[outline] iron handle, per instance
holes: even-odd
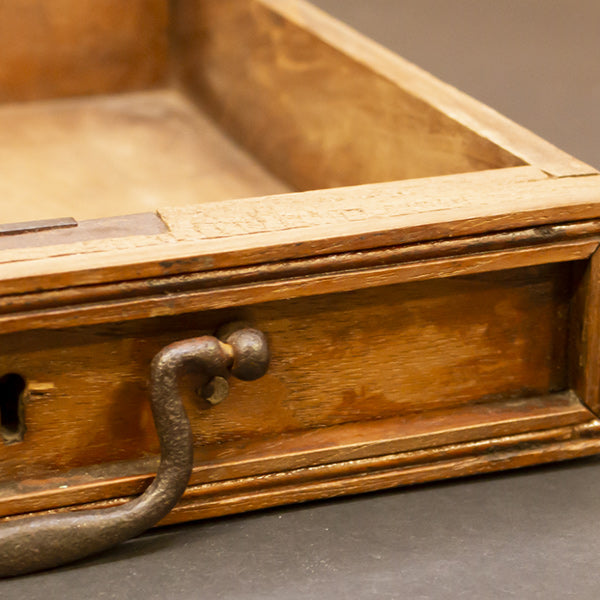
[[[105,550],[141,533],[162,519],[178,501],[186,488],[193,464],[193,441],[191,427],[178,391],[178,377],[182,370],[199,370],[209,377],[226,378],[230,371],[241,379],[255,379],[263,375],[268,366],[269,354],[265,337],[260,331],[244,328],[228,333],[223,342],[210,335],[174,343],[166,347],[155,356],[151,364],[151,408],[160,443],[161,455],[158,471],[154,480],[141,496],[123,505],[115,507],[16,519],[0,525],[0,577],[8,577],[56,567]]]

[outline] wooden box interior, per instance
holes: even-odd
[[[455,118],[435,102],[423,100],[420,88],[430,80],[407,62],[400,84],[332,45],[302,24],[303,14],[296,3],[247,0],[129,0],[13,0],[0,5],[0,219],[3,223],[65,217],[79,220],[152,211],[158,207],[404,179],[426,177],[522,165],[525,161]]]

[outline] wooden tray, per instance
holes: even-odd
[[[368,40],[301,0],[15,0],[0,5],[0,220],[1,337],[0,370],[0,523],[14,523],[24,516],[121,505],[146,488],[157,469],[159,446],[148,401],[150,362],[161,349],[175,341],[215,334],[224,323],[243,321],[265,333],[272,357],[266,375],[251,383],[231,379],[228,397],[214,406],[197,394],[207,379],[184,378],[181,391],[194,436],[194,466],[186,492],[161,524],[575,457],[600,452],[598,325],[599,296],[600,178],[597,172],[512,122]]]

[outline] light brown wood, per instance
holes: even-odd
[[[593,419],[579,425],[499,437],[489,437],[482,441],[468,442],[343,462],[226,481],[190,486],[181,501],[160,524],[165,525],[194,519],[207,518],[297,502],[368,492],[397,486],[523,467],[586,456],[600,452],[600,423]],[[24,506],[30,505],[35,510],[34,515],[115,506],[129,501],[130,497],[114,497],[106,501],[87,502],[48,511],[35,509],[46,504],[58,503],[65,492],[55,489],[55,493],[24,500]],[[112,482],[105,488],[115,495],[124,489],[140,492],[145,486],[123,480],[118,482]],[[88,489],[78,491],[76,483],[73,499],[92,495],[93,483]],[[68,477],[57,478],[56,483],[68,486],[72,482]],[[27,518],[30,514],[26,513],[1,519]],[[147,478],[134,478],[140,482]],[[109,469],[103,475],[111,474]]]
[[[422,450],[414,453],[399,454],[356,461],[321,469],[303,471],[304,481],[286,481],[287,473],[277,474],[270,478],[256,478],[249,481],[249,485],[261,483],[248,491],[218,494],[219,484],[208,484],[190,488],[179,505],[160,523],[164,525],[192,519],[206,518],[292,503],[374,491],[398,486],[524,467],[596,454],[600,451],[599,421],[591,421],[579,427],[567,427],[544,432],[488,439],[481,443],[468,443]],[[345,467],[350,473],[345,476],[338,472]],[[244,480],[231,482],[242,487]],[[108,505],[124,503],[123,499]]]
[[[225,128],[283,178],[303,190],[464,172],[484,169],[530,164],[557,176],[595,173],[594,169],[573,158],[509,120],[384,49],[302,0],[226,0],[219,2],[177,0],[174,16],[175,66],[184,84]]]
[[[465,276],[475,273],[500,271],[509,268],[558,263],[587,259],[598,247],[599,239],[593,239],[544,245],[517,250],[492,252],[425,261],[405,262],[374,268],[339,270],[333,273],[316,274],[309,277],[281,277],[274,280],[267,275],[266,281],[262,281],[258,272],[255,281],[234,285],[227,285],[228,273],[222,273],[226,282],[205,289],[201,279],[197,287],[192,285],[188,291],[179,292],[176,277],[166,303],[163,289],[152,294],[156,281],[146,281],[142,287],[134,287],[129,293],[124,289],[110,302],[84,300],[80,303],[59,302],[52,308],[28,311],[10,310],[4,315],[0,315],[0,324],[6,333],[36,328],[53,329],[77,325],[84,319],[87,324],[107,323],[229,307],[237,307],[260,302],[267,302],[388,285],[393,283]],[[27,304],[27,295],[15,302]],[[45,299],[51,302],[56,294],[50,293]],[[99,289],[99,297],[105,290]],[[68,299],[59,293],[59,298]]]
[[[571,156],[487,106],[376,43],[303,0],[259,0],[269,9],[308,31],[317,38],[360,64],[366,66],[374,73],[393,82],[396,86],[478,135],[484,137],[523,161],[557,177],[592,174],[597,173],[596,169]]]
[[[119,281],[193,272],[344,252],[596,218],[600,212],[600,176],[553,179],[533,170],[512,169],[411,181],[387,183],[210,204],[194,208],[160,212],[173,233],[162,236],[133,237],[123,240],[86,242],[78,244],[0,252],[0,274],[5,294],[92,284],[104,281]]]
[[[166,83],[168,76],[168,0],[28,0],[9,0],[0,3],[0,102],[14,102],[86,94],[120,92],[147,88]]]
[[[395,282],[462,275],[483,270],[491,271],[511,267],[586,259],[596,250],[600,233],[600,221],[585,221],[576,223],[439,241],[427,244],[410,244],[367,251],[354,252],[246,267],[216,270],[186,275],[120,282],[11,296],[0,297],[0,323],[4,333],[33,327],[56,328],[79,323],[84,316],[88,324],[172,314],[178,309],[188,311],[196,306],[201,310],[247,303],[250,298],[266,300],[304,296],[323,291],[319,284],[324,283],[328,291],[346,291]],[[571,311],[576,315],[586,314],[576,301]],[[161,307],[166,294],[170,300],[167,308]],[[582,285],[577,285],[577,298],[581,298]]]
[[[0,221],[11,222],[69,216],[78,220],[149,211],[165,204],[180,205],[290,191],[289,187],[278,181],[226,137],[181,95],[173,91],[159,91],[124,95],[0,106],[0,198],[6,199],[0,207]]]
[[[273,3],[242,0],[207,2],[179,0],[174,14],[175,66],[184,85],[225,129],[282,178],[302,190],[343,186],[521,165],[525,163],[477,133],[469,130],[399,85],[346,52],[321,40],[322,17],[319,12],[299,3]],[[309,27],[296,24],[289,14],[303,14]]]

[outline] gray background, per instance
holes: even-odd
[[[600,459],[593,458],[553,466],[421,486],[339,500],[309,504],[169,528],[150,533],[103,556],[56,571],[0,583],[1,600],[87,598],[167,599],[171,598],[234,599],[352,599],[559,598],[598,599],[600,580],[597,565],[600,554]],[[450,83],[480,99],[590,164],[600,167],[600,2],[577,0],[319,0],[315,3]]]

